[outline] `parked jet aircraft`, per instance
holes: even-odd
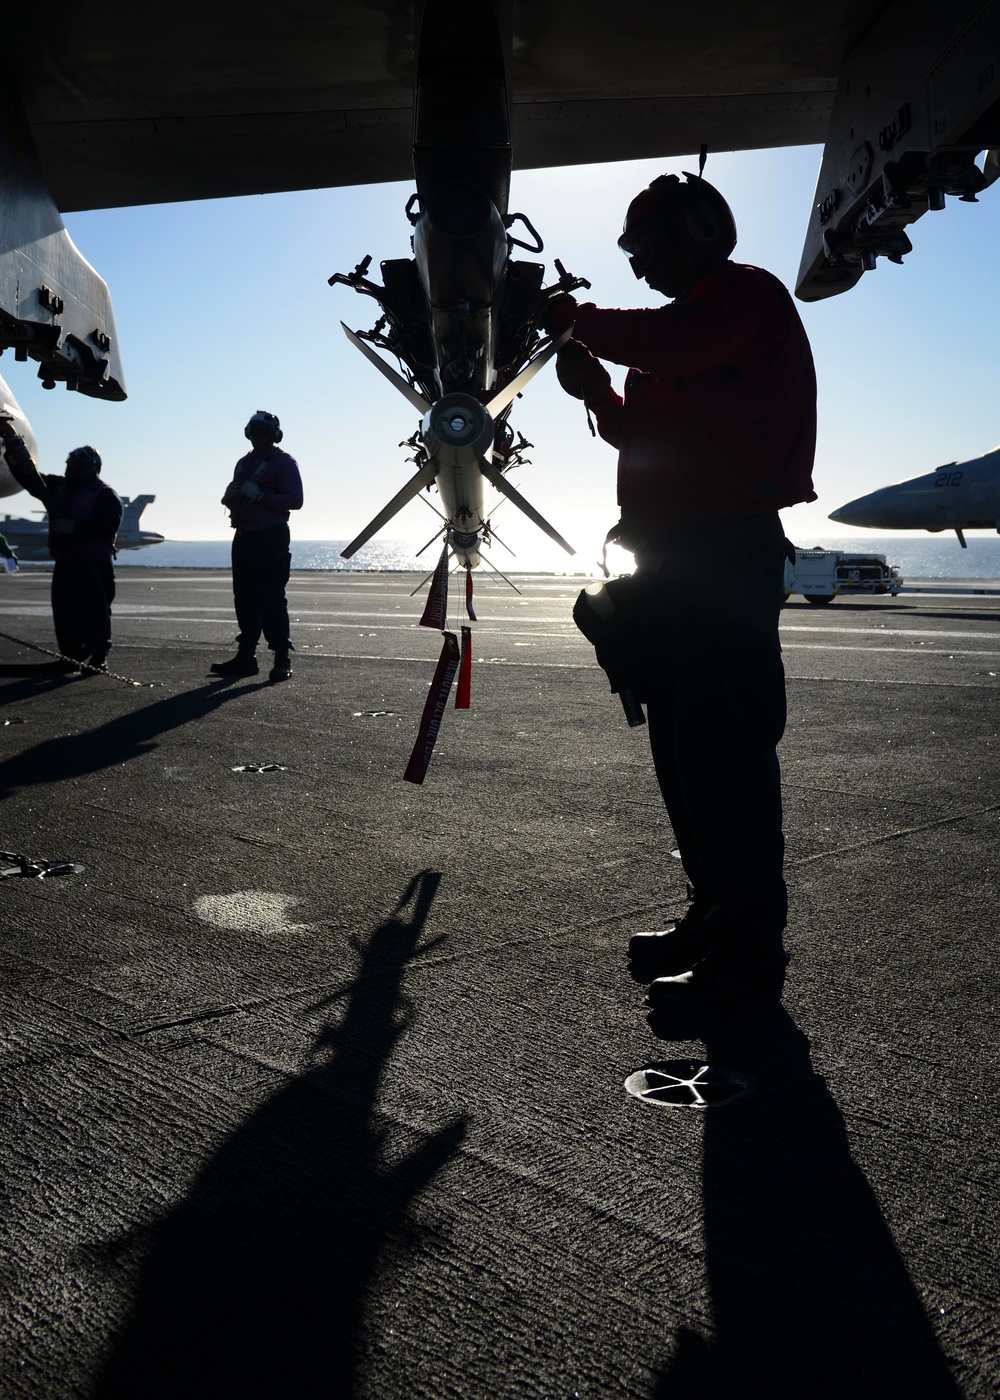
[[[964,530],[976,529],[1000,530],[1000,447],[968,461],[949,463],[927,474],[885,487],[848,503],[832,513],[829,518],[843,524],[889,530],[918,529],[936,533],[953,529],[961,546],[966,547]]]
[[[14,549],[21,560],[45,560],[50,558],[47,546],[48,516],[40,511],[37,519],[14,518],[9,514],[0,519],[0,532]],[[162,542],[164,538],[160,533],[140,529],[139,522],[144,509],[156,499],[154,495],[141,495],[134,498],[122,496],[123,517],[116,541],[117,549],[136,549]]]

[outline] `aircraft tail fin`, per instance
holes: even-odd
[[[155,495],[141,495],[131,498],[122,496],[123,515],[119,533],[126,534],[139,528],[139,522],[144,509],[155,501]]]

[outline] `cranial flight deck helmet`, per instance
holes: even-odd
[[[693,277],[727,259],[738,241],[735,220],[727,203],[718,190],[698,176],[684,172],[685,184],[674,174],[656,177],[629,205],[619,246],[629,258],[635,276],[641,279],[654,261],[667,254],[689,269]]]
[[[278,417],[273,414],[263,410],[257,410],[252,416],[246,425],[244,431],[245,437],[250,440],[252,428],[264,428],[270,431],[272,435],[272,441],[276,444],[280,442],[283,436]]]
[[[72,450],[67,456],[67,467],[72,466],[73,471],[82,475],[90,474],[97,475],[101,471],[102,460],[99,454],[92,446],[85,445]]]

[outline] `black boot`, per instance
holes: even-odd
[[[258,674],[259,668],[254,651],[240,648],[235,656],[229,661],[211,664],[210,671],[215,674],[223,676],[249,676]]]
[[[762,954],[753,961],[736,961],[716,949],[684,974],[657,978],[649,986],[647,996],[650,1006],[661,1010],[721,1012],[762,1009],[776,1006],[780,1003],[788,958],[783,952]]]
[[[674,927],[659,931],[637,933],[629,941],[628,954],[633,963],[654,977],[686,972],[709,953],[713,945],[713,938],[701,928],[699,913],[692,904],[681,919]]]
[[[292,669],[288,652],[275,652],[273,664],[269,674],[269,679],[272,683],[287,680],[292,674]]]

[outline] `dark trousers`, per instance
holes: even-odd
[[[235,610],[240,631],[237,639],[240,649],[251,651],[258,645],[262,632],[271,651],[287,652],[291,647],[285,589],[290,572],[289,526],[280,524],[257,531],[235,531],[232,547],[232,576]]]
[[[640,689],[647,704],[650,744],[657,777],[694,899],[696,916],[731,962],[756,967],[782,957],[782,934],[787,918],[787,894],[783,876],[782,798],[777,747],[786,725],[785,683],[778,638],[784,556],[783,533],[776,515],[704,522],[680,534],[646,565],[640,555],[636,579],[647,577],[650,602],[640,633],[645,654]]]
[[[673,684],[656,688],[647,703],[650,745],[659,784],[693,895],[696,915],[735,962],[757,962],[761,955],[780,954],[787,915],[787,895],[782,873],[784,849],[780,771],[776,748],[785,724],[784,672],[779,652],[749,650],[693,659],[678,668]]]
[[[52,578],[51,595],[54,628],[59,652],[78,661],[93,657],[103,660],[111,646],[111,605],[115,595],[115,578],[111,560],[81,561],[60,559],[55,561]]]

